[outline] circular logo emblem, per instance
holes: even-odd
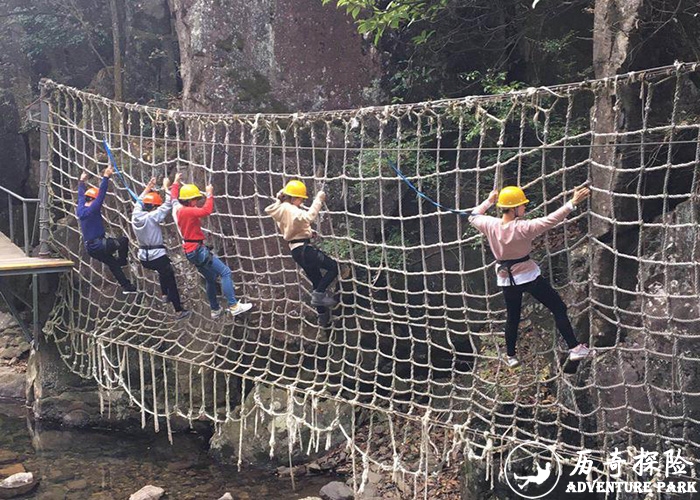
[[[531,499],[537,499],[542,498],[552,492],[559,482],[562,472],[561,460],[553,450],[543,444],[531,441],[526,441],[513,449],[508,455],[504,464],[504,474],[506,482],[512,491],[522,498]]]

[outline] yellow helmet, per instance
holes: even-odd
[[[282,192],[286,195],[293,197],[297,197],[307,199],[307,189],[305,185],[302,181],[296,180],[290,180],[285,186]]]
[[[183,184],[180,189],[178,199],[183,200],[190,200],[202,197],[203,195],[197,186],[193,184]]]
[[[513,208],[528,203],[529,201],[526,197],[524,191],[520,187],[514,186],[506,186],[499,193],[497,204],[498,207],[503,208]]]

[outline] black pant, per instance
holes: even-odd
[[[92,240],[85,245],[89,255],[93,258],[107,265],[114,277],[122,287],[128,287],[132,285],[121,268],[127,264],[128,246],[129,241],[127,237],[123,236],[118,238],[104,238],[96,240]]]
[[[515,356],[519,322],[520,322],[522,298],[523,292],[527,292],[544,305],[554,314],[556,326],[570,349],[576,347],[579,343],[574,334],[573,329],[567,315],[567,307],[559,295],[543,277],[539,276],[534,281],[519,285],[501,287],[506,302],[507,318],[505,332],[507,352],[508,356]]]
[[[159,278],[160,287],[163,295],[167,295],[168,301],[172,303],[176,311],[179,312],[183,310],[179,293],[176,282],[175,273],[170,260],[166,254],[156,259],[148,261],[141,261],[142,266],[151,270],[157,271]]]
[[[336,261],[329,257],[320,250],[309,244],[304,245],[297,247],[292,250],[292,256],[296,263],[301,266],[312,283],[314,291],[321,292],[325,292],[327,288],[336,277],[338,273],[338,266]],[[320,273],[322,269],[326,270],[325,274]]]

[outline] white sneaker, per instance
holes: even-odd
[[[164,294],[160,297],[162,303],[167,304],[168,302],[168,296]]]
[[[233,316],[235,316],[244,313],[252,308],[254,306],[250,303],[244,303],[239,301],[235,304],[230,306],[225,310]]]
[[[220,318],[224,310],[223,308],[218,308],[220,309],[212,310],[211,313],[211,319],[216,319]]]
[[[508,356],[507,354],[503,354],[501,357],[501,361],[506,364],[509,368],[514,368],[520,365],[520,363],[516,356]]]
[[[576,361],[584,359],[593,353],[592,349],[588,348],[588,346],[584,344],[580,344],[574,348],[569,350],[569,360]]]

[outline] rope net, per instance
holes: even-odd
[[[700,217],[698,207],[700,148],[697,64],[683,64],[608,79],[487,96],[334,112],[242,115],[191,113],[116,102],[46,80],[42,95],[49,108],[51,244],[77,266],[61,283],[56,304],[44,332],[54,338],[68,367],[108,389],[123,389],[157,429],[173,415],[218,422],[286,416],[291,436],[303,427],[312,431],[306,450],[324,446],[326,433],[341,432],[361,467],[372,465],[421,477],[457,455],[487,459],[514,443],[530,439],[554,446],[564,458],[587,448],[600,456],[610,449],[663,449],[672,443],[697,462],[700,424],[700,342]],[[418,196],[405,180],[441,206],[468,211],[498,186],[520,184],[530,200],[529,216],[550,214],[568,200],[574,187],[588,181],[592,200],[539,240],[533,256],[566,303],[579,340],[596,346],[596,357],[572,367],[549,313],[531,299],[525,299],[518,348],[523,366],[511,371],[497,360],[503,349],[505,310],[488,245],[463,217]],[[215,185],[215,212],[205,223],[206,238],[232,270],[237,295],[256,306],[246,317],[211,321],[202,280],[182,252],[175,225],[169,218],[163,228],[185,305],[195,313],[187,323],[177,323],[169,306],[162,305],[156,275],[139,266],[130,221],[132,203],[124,183],[138,193],[153,175],[160,178],[179,169],[190,183]],[[308,304],[311,286],[263,209],[285,182],[293,178],[302,179],[313,193],[323,188],[329,196],[315,227],[323,238],[317,244],[341,264],[331,326],[319,328],[315,309]],[[114,178],[103,209],[108,233],[132,238],[129,273],[142,293],[125,298],[109,273],[83,250],[75,213],[77,180],[84,169],[98,176],[108,163],[101,140],[109,141],[124,179]],[[338,414],[347,406],[368,417],[371,431],[356,443],[354,429],[337,417],[327,426],[316,421],[313,410],[321,400],[333,400]],[[371,427],[380,421],[390,432],[390,460],[375,458]],[[287,407],[266,406],[258,391],[266,385],[287,395]],[[412,457],[400,444],[404,432],[421,433],[420,454]],[[252,390],[257,404],[251,411],[237,404]]]

